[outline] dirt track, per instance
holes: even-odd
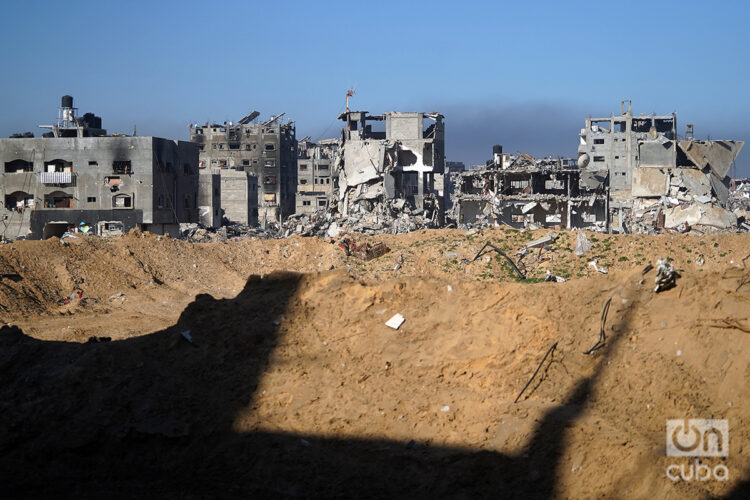
[[[574,256],[575,233],[563,233],[551,250],[526,257],[529,282],[519,282],[496,256],[465,264],[488,239],[509,252],[547,232],[487,231],[482,234],[445,230],[368,239],[387,242],[392,252],[368,263],[345,257],[339,247],[316,238],[195,244],[138,234],[107,240],[21,242],[0,246],[0,273],[9,276],[0,281],[0,317],[23,330],[5,328],[0,335],[0,405],[0,468],[6,492],[27,496],[49,496],[61,492],[91,496],[256,494],[290,496],[374,496],[393,495],[621,497],[699,498],[734,493],[750,478],[750,461],[742,449],[750,434],[747,379],[750,371],[750,270],[750,236],[598,236],[589,255]],[[675,418],[728,418],[731,438],[728,459],[704,458],[706,465],[726,464],[730,481],[669,481],[664,471],[671,462],[690,463],[665,457],[665,420]],[[653,270],[643,278],[640,269],[660,256],[671,257],[682,274],[675,289],[653,294]],[[583,354],[598,338],[602,306],[611,297],[606,346],[592,355]],[[553,343],[558,345],[518,404],[512,402]],[[547,271],[570,278],[564,283],[532,283]],[[407,319],[398,332],[383,325],[397,311]],[[60,304],[76,285],[84,291],[83,300]],[[599,274],[586,264],[595,257],[611,274]],[[113,337],[113,342],[85,343],[90,337]],[[179,334],[190,329],[193,346]]]

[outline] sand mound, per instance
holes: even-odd
[[[576,235],[563,235],[554,259],[538,263],[540,273],[551,264],[588,272],[564,283],[516,283],[497,260],[443,266],[447,250],[468,254],[479,242],[461,232],[433,232],[385,239],[392,253],[365,264],[346,259],[333,245],[317,239],[196,245],[150,236],[78,242],[64,248],[56,241],[19,243],[0,249],[4,274],[19,273],[19,281],[2,282],[1,304],[21,309],[5,317],[20,326],[0,330],[0,451],[0,469],[5,491],[16,496],[86,495],[153,496],[261,495],[266,496],[377,496],[394,495],[673,498],[737,495],[750,477],[750,463],[742,449],[749,436],[746,377],[750,374],[750,275],[737,258],[748,238],[642,240],[672,254],[682,272],[676,288],[654,295],[652,271],[644,277],[632,263],[641,239],[614,238],[600,256],[611,268],[608,275],[588,271],[587,257],[575,258],[562,250]],[[727,466],[729,481],[670,481],[665,472],[670,463],[689,464],[691,460],[665,456],[665,420],[682,418],[725,418],[730,422],[730,456],[701,459],[711,467]],[[58,305],[60,295],[77,283],[93,301]],[[606,344],[590,356],[583,353],[599,339],[602,307],[612,300],[605,326]],[[527,236],[493,232],[484,236],[512,246]],[[513,402],[553,344],[552,352],[517,403]],[[407,318],[398,331],[384,325],[396,312]],[[699,267],[686,263],[699,249],[706,263]],[[405,254],[403,269],[394,272],[390,264]],[[112,342],[86,342],[91,336],[113,336]],[[305,273],[272,272],[285,267]]]

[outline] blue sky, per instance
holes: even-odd
[[[549,154],[573,155],[585,116],[618,113],[621,98],[632,99],[634,113],[678,113],[678,130],[693,122],[698,137],[750,140],[750,100],[748,96],[750,33],[746,26],[750,9],[744,2],[434,2],[300,2],[292,1],[154,2],[101,0],[96,2],[30,1],[4,3],[0,42],[6,61],[0,88],[4,103],[0,123],[0,137],[28,129],[38,134],[37,124],[53,122],[62,94],[74,95],[79,112],[96,112],[110,132],[131,133],[135,123],[139,134],[186,139],[188,122],[236,120],[256,108],[264,117],[284,111],[297,123],[297,136],[334,136],[340,127],[332,121],[343,108],[346,88],[357,88],[351,107],[377,113],[393,110],[442,111],[446,117],[447,158],[473,164],[486,160],[496,142],[510,152],[520,150],[538,156]],[[750,146],[738,157],[738,175],[750,176]]]

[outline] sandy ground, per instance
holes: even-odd
[[[588,235],[595,247],[585,256],[574,255],[576,233],[562,233],[549,251],[535,251],[524,259],[528,280],[518,280],[500,257],[493,253],[467,264],[487,240],[510,254],[528,241],[546,234],[497,229],[475,234],[457,230],[432,230],[403,235],[360,238],[389,245],[391,252],[367,263],[348,256],[333,243],[318,239],[248,240],[198,245],[138,232],[112,239],[24,241],[0,246],[0,324],[9,324],[0,331],[0,474],[4,493],[14,496],[279,496],[448,496],[462,498],[509,496],[588,498],[697,498],[740,495],[750,477],[750,460],[744,448],[750,435],[747,379],[750,373],[750,263],[750,235]],[[695,459],[665,456],[666,419],[711,418],[729,420],[729,456],[701,458],[703,465],[727,467],[729,480],[671,481],[665,471],[672,463],[687,468]],[[654,270],[642,276],[642,268],[661,256],[671,258],[681,275],[674,289],[653,294]],[[611,299],[604,346],[591,355],[584,354],[599,338],[602,308]],[[518,403],[513,402],[554,343],[555,347]],[[397,312],[407,319],[397,332],[384,325]],[[538,282],[549,271],[568,279],[563,283]],[[598,273],[587,263],[595,258],[610,274]],[[84,298],[61,303],[78,286]],[[190,331],[192,346],[180,333]]]

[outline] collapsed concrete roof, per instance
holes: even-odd
[[[726,177],[732,164],[743,147],[745,141],[723,140],[715,140],[699,141],[692,139],[679,141],[679,146],[686,155],[696,166],[705,171],[706,168],[710,168],[713,173],[717,175],[720,180]]]

